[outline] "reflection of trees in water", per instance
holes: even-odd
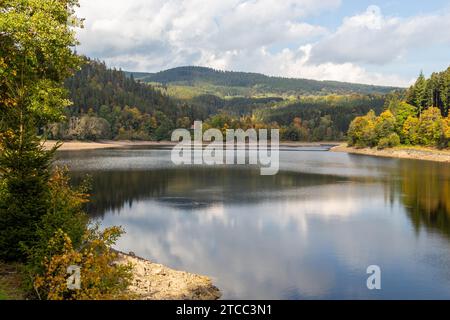
[[[259,169],[207,168],[191,167],[193,168],[182,168],[155,170],[127,171],[72,172],[73,182],[78,183],[88,174],[92,176],[92,201],[88,205],[88,212],[95,216],[102,216],[106,211],[119,209],[126,205],[131,205],[136,201],[151,199],[159,200],[169,204],[170,197],[185,204],[189,201],[194,201],[203,205],[209,205],[220,202],[234,203],[243,202],[255,202],[265,200],[271,197],[287,197],[281,192],[290,189],[334,183],[347,180],[347,179],[334,176],[287,172],[281,172],[275,176],[261,176]],[[187,199],[183,203],[182,199]]]
[[[72,172],[74,183],[78,183],[87,174],[92,174],[92,201],[88,206],[88,211],[95,216],[102,216],[106,211],[119,209],[136,201],[151,199],[159,200],[167,205],[182,205],[189,207],[190,203],[200,204],[200,207],[222,202],[233,203],[257,202],[277,197],[286,197],[295,196],[295,192],[289,193],[289,189],[329,184],[351,180],[364,183],[378,183],[380,178],[366,177],[343,178],[338,176],[287,172],[281,172],[275,176],[260,176],[260,169],[220,167],[193,167],[189,168],[178,168],[147,170],[79,172]],[[450,164],[427,162],[423,161],[399,160],[398,165],[383,169],[385,185],[385,199],[392,203],[399,197],[416,229],[423,227],[434,229],[450,237]]]
[[[431,229],[435,229],[450,237],[450,168],[449,164],[418,161],[400,161],[400,189],[402,202],[406,208],[413,224],[418,231],[423,226]]]

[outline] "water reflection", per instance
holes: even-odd
[[[450,165],[441,163],[426,163],[419,161],[412,161],[406,162],[404,161],[399,163],[399,170],[401,175],[400,186],[401,198],[417,231],[423,226],[430,229],[439,231],[450,238]]]
[[[93,200],[88,210],[101,220],[103,225],[123,225],[128,231],[119,244],[120,249],[134,252],[172,267],[213,276],[226,298],[310,299],[314,298],[450,298],[449,208],[450,194],[450,166],[446,164],[355,156],[325,152],[281,152],[281,172],[275,177],[260,177],[258,167],[174,167],[170,164],[167,150],[101,150],[96,152],[62,154],[60,163],[72,166],[75,183],[88,173],[93,176]],[[368,291],[365,286],[367,265],[379,264],[383,271],[383,290],[376,292]]]
[[[86,171],[74,171],[73,176],[74,184],[78,184],[87,176],[93,176],[92,183],[93,196],[92,201],[89,205],[89,212],[96,216],[102,216],[107,212],[121,209],[124,205],[131,206],[136,202],[147,199],[154,199],[165,205],[170,206],[189,208],[193,209],[223,203],[231,204],[238,203],[254,203],[263,200],[282,198],[295,198],[299,195],[295,192],[298,188],[324,185],[348,180],[345,178],[328,175],[318,175],[303,173],[291,173],[283,172],[275,176],[260,176],[259,170],[250,168],[245,169],[227,168],[207,168],[191,167],[175,169],[177,168],[155,170],[111,171],[90,172]]]

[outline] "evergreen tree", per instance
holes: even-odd
[[[49,198],[49,184],[51,159],[57,146],[49,151],[45,151],[37,134],[38,130],[52,121],[61,121],[63,108],[69,104],[65,97],[65,91],[62,87],[62,82],[79,64],[80,60],[73,52],[72,48],[76,43],[72,27],[80,25],[73,15],[76,0],[61,0],[57,1],[45,0],[36,1],[26,0],[4,0],[0,5],[0,144],[0,169],[1,181],[0,212],[0,258],[13,260],[25,258],[22,248],[32,245],[37,239],[36,229],[39,221],[47,213],[47,202]]]
[[[414,86],[413,97],[413,104],[418,108],[419,112],[420,115],[427,106],[427,82],[422,72],[421,72]]]

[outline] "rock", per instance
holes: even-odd
[[[215,300],[220,299],[221,294],[218,288],[213,285],[210,278],[181,271],[177,271],[135,256],[118,253],[118,264],[124,264],[131,263],[133,266],[133,279],[132,284],[128,289],[130,293],[138,295],[138,299],[143,300]]]

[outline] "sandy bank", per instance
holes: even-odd
[[[69,151],[92,150],[99,149],[118,148],[154,146],[159,146],[176,145],[176,142],[164,141],[159,142],[153,141],[116,141],[109,140],[105,141],[94,142],[72,141],[67,141],[58,149],[61,151]],[[303,142],[281,142],[279,147],[314,147],[335,146],[341,144],[338,142],[319,142],[315,143]],[[55,145],[57,141],[45,141],[44,146],[48,149]]]
[[[433,148],[425,147],[403,146],[394,148],[379,150],[375,148],[364,148],[360,149],[352,147],[348,147],[345,143],[333,148],[332,147],[331,151],[336,152],[344,152],[354,154],[368,155],[373,156],[394,158],[411,159],[431,161],[442,162],[450,163],[450,150],[440,150]]]
[[[57,150],[64,151],[92,150],[98,149],[117,148],[123,148],[135,146],[148,146],[169,145],[175,143],[169,142],[165,142],[143,141],[116,141],[109,140],[105,141],[93,142],[73,141],[69,141],[63,142],[63,145]],[[44,146],[48,149],[55,145],[57,141],[45,141]]]
[[[126,264],[131,262],[133,266],[133,278],[131,286],[129,288],[130,292],[138,295],[139,299],[144,300],[218,300],[221,296],[219,289],[214,286],[210,278],[181,271],[177,271],[169,268],[132,255],[119,254],[118,264]]]

